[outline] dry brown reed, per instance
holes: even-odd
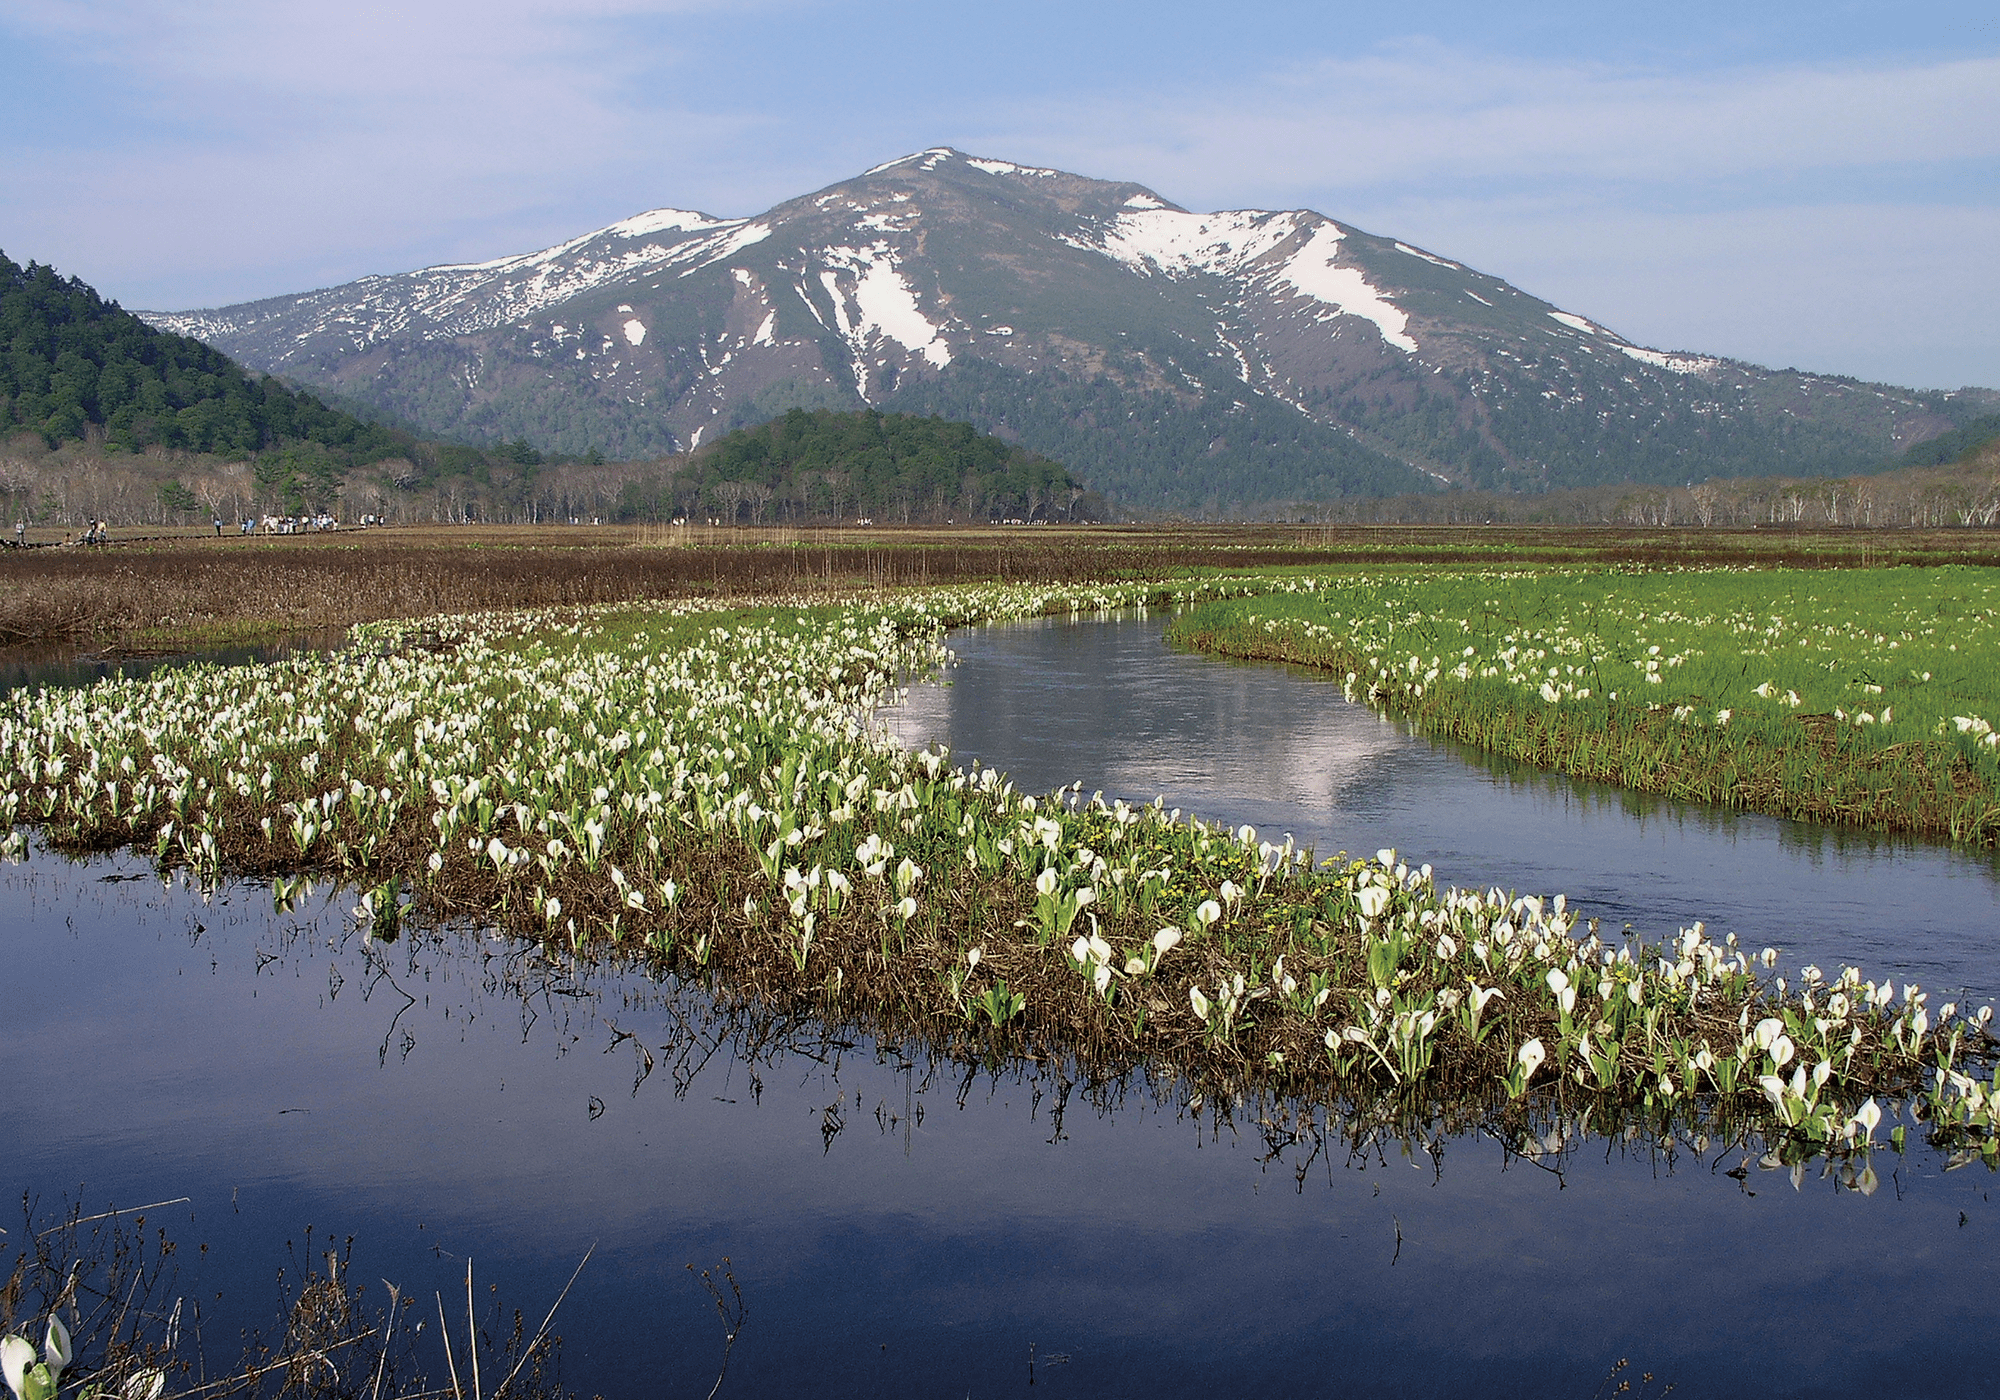
[[[1609,565],[1662,568],[1730,564],[1801,567],[1957,563],[2000,565],[2000,535],[1990,531],[1749,531],[1588,528],[1192,526],[919,529],[699,530],[652,527],[511,527],[399,528],[309,536],[157,538],[93,548],[0,550],[0,645],[67,640],[135,651],[222,644],[345,627],[358,622],[495,609],[821,590],[836,591],[978,581],[1070,582],[1276,567],[1411,567]]]

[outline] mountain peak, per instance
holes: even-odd
[[[1064,461],[1093,485],[1134,505],[1186,511],[1450,483],[1529,490],[1615,479],[1683,482],[1711,475],[1859,470],[1951,425],[1978,404],[1635,346],[1600,325],[1437,253],[1352,227],[1311,209],[1192,212],[1140,185],[934,147],[900,157],[747,219],[657,208],[531,254],[439,267],[216,311],[150,317],[155,324],[205,339],[254,366],[373,403],[434,433],[634,456],[688,447],[788,409],[877,405],[962,417]]]

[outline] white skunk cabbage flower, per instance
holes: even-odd
[[[23,1394],[28,1369],[36,1364],[36,1354],[32,1344],[18,1334],[11,1334],[0,1340],[0,1369],[10,1390],[21,1400],[26,1400]]]

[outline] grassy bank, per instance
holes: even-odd
[[[74,692],[9,697],[0,708],[0,818],[34,823],[71,849],[135,843],[166,865],[278,875],[280,899],[299,872],[332,873],[361,890],[356,913],[386,935],[405,919],[474,919],[584,955],[634,956],[757,999],[921,1039],[949,1056],[1030,1056],[1111,1074],[1143,1066],[1236,1093],[1249,1084],[1308,1094],[1389,1093],[1478,1104],[1619,1105],[1670,1124],[1752,1119],[1797,1152],[1865,1151],[1887,1098],[1949,1142],[1992,1153],[1999,1087],[1962,1072],[1992,1052],[1989,1021],[1849,969],[1774,979],[1770,961],[1695,928],[1657,948],[1602,939],[1556,899],[1449,890],[1395,857],[1322,867],[1307,853],[1153,808],[1016,793],[1001,775],[902,750],[870,733],[867,715],[901,676],[936,662],[948,624],[1157,601],[1197,602],[1274,587],[1272,578],[1235,577],[1177,585],[989,586],[907,591],[867,605],[781,597],[749,610],[693,601],[665,609],[514,614],[368,629],[355,652],[232,670],[190,669]]]
[[[1944,568],[1890,570],[1486,573],[1419,577],[1378,574],[1301,582],[1287,593],[1214,602],[1175,620],[1170,634],[1179,644],[1223,655],[1294,662],[1334,672],[1357,697],[1437,733],[1522,761],[1647,792],[1794,818],[1993,844],[2000,830],[2000,571]]]

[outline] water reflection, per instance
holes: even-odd
[[[266,891],[235,886],[205,901],[120,856],[78,865],[42,856],[0,874],[0,959],[13,990],[0,1062],[13,1185],[84,1183],[98,1202],[195,1197],[190,1218],[160,1221],[211,1250],[186,1264],[212,1336],[254,1320],[285,1241],[305,1223],[361,1235],[360,1268],[420,1293],[461,1286],[465,1257],[530,1311],[546,1305],[593,1241],[599,1248],[565,1309],[566,1375],[589,1394],[706,1393],[717,1357],[710,1313],[682,1267],[732,1257],[752,1312],[729,1382],[739,1394],[994,1393],[1023,1385],[1033,1343],[1037,1384],[1087,1395],[1396,1393],[1584,1396],[1626,1354],[1695,1394],[1733,1392],[1747,1367],[1801,1393],[1847,1393],[1890,1381],[1911,1395],[1964,1391],[1989,1365],[1982,1275],[1998,1225],[1985,1168],[1952,1173],[1920,1151],[1872,1198],[1758,1167],[1727,1155],[1572,1137],[1564,1160],[1525,1161],[1483,1133],[1328,1135],[1324,1121],[1245,1104],[1224,1122],[1134,1084],[1077,1085],[1057,1067],[996,1073],[712,1001],[699,988],[616,970],[591,972],[469,932],[366,946],[331,893],[274,917]]]
[[[1541,772],[1418,735],[1342,697],[1338,684],[1300,668],[1231,662],[1176,652],[1163,642],[1164,616],[1132,615],[1079,622],[1043,622],[965,629],[951,638],[959,662],[940,685],[913,685],[908,703],[883,717],[907,743],[948,742],[961,762],[975,758],[1006,770],[1028,791],[1070,782],[1138,802],[1164,793],[1168,803],[1275,836],[1290,832],[1325,855],[1394,846],[1456,885],[1567,894],[1614,931],[1626,924],[1655,939],[1697,920],[1804,961],[1857,964],[1869,971],[1990,1000],[2000,993],[2000,857],[1656,799]]]
[[[345,629],[331,629],[289,637],[263,644],[196,651],[137,655],[91,650],[69,645],[38,645],[0,648],[0,694],[20,688],[45,686],[59,688],[87,686],[106,679],[141,678],[163,668],[196,664],[239,665],[278,660],[304,652],[327,652],[347,643]]]

